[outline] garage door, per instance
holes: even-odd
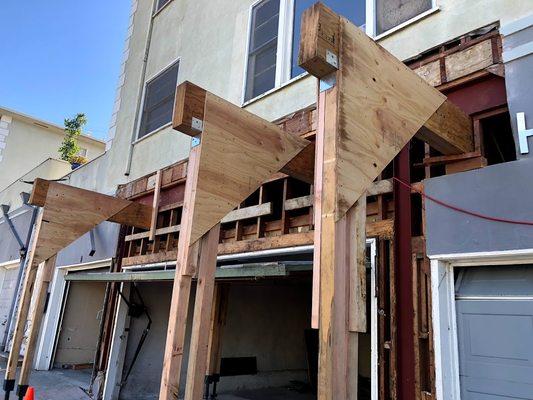
[[[459,273],[456,284],[456,301],[460,370],[461,399],[466,400],[533,399],[533,266],[516,266],[494,267],[484,267],[466,268]]]

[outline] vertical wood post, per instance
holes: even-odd
[[[201,146],[197,146],[191,149],[187,170],[187,179],[185,188],[184,201],[178,250],[178,255],[169,318],[160,391],[160,400],[178,399],[179,389],[179,383],[184,349],[185,335],[192,280],[193,276],[196,271],[196,264],[198,260],[199,242],[191,244],[191,233],[195,192],[198,179],[198,166]]]
[[[28,337],[22,366],[19,379],[18,391],[19,397],[25,395],[28,385],[35,352],[36,344],[39,334],[42,320],[49,286],[53,276],[56,262],[56,254],[39,266],[39,270],[37,274],[37,278],[33,293],[35,301],[35,305],[29,318]]]
[[[31,300],[31,292],[36,278],[37,268],[33,262],[38,239],[43,217],[43,210],[40,209],[33,228],[31,243],[23,267],[25,270],[25,275],[18,307],[18,311],[13,335],[11,351],[10,351],[6,368],[4,387],[5,392],[13,391],[14,387],[17,366],[25,328]]]
[[[204,389],[204,381],[207,370],[207,366],[210,326],[213,302],[217,253],[220,234],[220,222],[206,234],[201,239],[199,250],[198,272],[193,324],[192,329],[187,372],[187,377],[185,395],[185,400],[202,400]]]

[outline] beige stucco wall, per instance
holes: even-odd
[[[59,179],[71,171],[71,164],[65,161],[51,158],[48,158],[34,168],[23,175],[0,191],[0,204],[5,204],[10,205],[10,210],[15,210],[22,206],[22,200],[19,193],[26,192],[30,192],[32,188],[31,185],[21,181],[33,181],[36,177],[47,179]]]
[[[245,68],[248,21],[252,0],[213,1],[209,0],[172,0],[153,19],[153,26],[146,66],[145,81],[150,79],[175,60],[180,59],[178,82],[189,80],[238,105],[242,105],[243,80]],[[124,76],[116,122],[116,133],[110,153],[107,187],[136,178],[187,156],[190,145],[189,138],[167,127],[134,144],[130,174],[126,177],[128,155],[134,132],[136,112],[143,87],[142,80],[143,62],[152,12],[152,2],[134,0],[131,33],[125,50],[128,56],[124,66]],[[439,10],[416,22],[379,40],[381,44],[401,59],[406,59],[476,29],[497,21],[507,22],[531,12],[532,4],[530,0],[436,0]],[[247,109],[269,120],[273,120],[314,103],[316,96],[316,78],[305,76],[247,105]]]
[[[1,135],[0,162],[0,191],[12,183],[49,158],[59,158],[58,149],[64,137],[64,131],[59,127],[18,114],[0,110],[2,121],[2,130],[5,134]],[[87,149],[87,156],[90,160],[102,153],[105,147],[103,142],[81,135],[78,140],[80,147]]]

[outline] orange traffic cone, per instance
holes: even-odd
[[[34,389],[33,387],[29,387],[27,390],[26,394],[24,398],[24,400],[34,400]]]

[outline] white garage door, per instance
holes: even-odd
[[[8,269],[0,268],[0,343],[2,343],[7,329],[8,321],[8,316],[15,290],[16,281],[18,272],[18,268]]]
[[[485,267],[465,268],[459,274],[456,285],[456,301],[460,370],[461,400],[488,400],[521,399],[533,400],[533,266],[514,266],[494,267]]]

